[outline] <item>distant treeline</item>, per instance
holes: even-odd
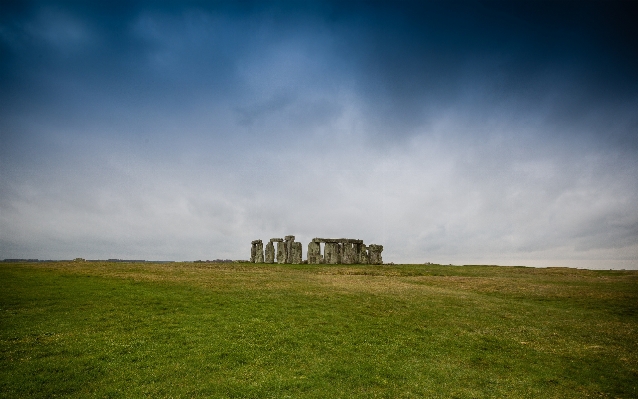
[[[235,261],[228,259],[216,259],[214,260],[197,260],[193,262],[196,263],[235,263],[240,261]]]
[[[69,262],[73,261],[78,262],[109,262],[132,263],[172,263],[176,261],[156,261],[142,260],[120,259],[108,259],[104,260],[96,259],[92,259],[76,258],[72,260],[50,260],[28,259],[4,259],[3,262],[12,263],[21,263],[28,262],[32,263],[41,262]],[[229,263],[248,262],[246,261],[236,261],[228,259],[217,259],[213,260],[197,260],[193,263]]]
[[[3,262],[12,263],[29,262],[33,263],[38,262],[69,262],[73,261],[78,262],[111,262],[134,263],[170,263],[175,261],[157,261],[139,260],[117,259],[108,259],[104,260],[96,259],[90,259],[76,258],[72,260],[51,260],[29,259],[4,259]]]

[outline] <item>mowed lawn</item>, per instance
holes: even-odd
[[[191,263],[149,264],[59,262],[32,264],[0,264],[0,398],[100,397],[329,398],[638,398],[638,271],[598,271],[558,268],[542,269],[515,267],[413,265],[392,266],[208,264]]]

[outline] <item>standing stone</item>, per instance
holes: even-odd
[[[292,263],[292,245],[294,241],[295,237],[296,236],[288,235],[290,236],[285,236],[286,251],[285,262],[289,264]]]
[[[381,253],[383,249],[383,245],[378,245],[373,244],[369,245],[369,263],[378,265],[383,264],[382,257]]]
[[[280,255],[280,251],[284,249],[283,243],[283,239],[281,238],[271,238],[270,240],[273,244],[273,246],[276,241],[277,245],[277,250],[273,252],[277,259],[272,261],[275,263],[282,263],[282,259],[284,259],[284,257],[283,253],[281,254]]]
[[[258,240],[258,243],[256,244],[256,248],[255,263],[264,263],[264,259],[263,244],[261,240]]]
[[[275,255],[275,249],[272,240],[270,240],[266,246],[265,251],[265,263],[270,263],[268,264],[274,263]]]
[[[339,250],[339,246],[337,242],[327,242],[325,243],[324,252],[324,259],[326,264],[338,264],[339,262],[338,254]]]
[[[302,262],[302,244],[299,242],[293,242],[292,245],[292,250],[291,263],[294,264],[301,264]]]
[[[313,240],[308,244],[308,248],[307,255],[308,264],[320,264],[321,262],[320,246],[320,242],[316,242]]]
[[[324,263],[327,264],[332,264],[333,250],[333,244],[329,242],[325,242],[324,249]]]
[[[356,258],[356,253],[355,248],[353,243],[349,242],[345,242],[343,243],[342,244],[343,248],[342,263],[345,264],[354,264],[359,262]]]
[[[286,259],[286,244],[282,241],[277,241],[277,263],[281,264],[285,263]]]
[[[346,242],[341,242],[339,243],[340,255],[340,262],[338,263],[346,263],[347,259],[346,260],[347,256],[345,253],[345,250],[347,246],[348,243]]]
[[[365,244],[360,244],[359,249],[359,263],[362,264],[368,264],[369,262],[368,250]]]
[[[256,261],[257,249],[257,244],[263,242],[260,240],[253,240],[251,243],[251,251],[250,262],[253,263]]]

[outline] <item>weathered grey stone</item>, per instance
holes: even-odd
[[[272,240],[266,244],[265,251],[265,263],[274,263],[275,255],[275,249]]]
[[[321,262],[321,256],[320,249],[321,251],[320,243],[313,240],[308,244],[308,248],[307,255],[308,264],[320,264]]]
[[[301,264],[302,262],[302,244],[299,242],[293,242],[292,245],[292,250],[291,263],[294,264]]]
[[[347,252],[346,253],[347,249],[346,247],[350,244],[348,243],[339,243],[341,257],[340,255],[340,263],[347,264],[345,263],[349,261],[349,258]]]
[[[323,238],[316,238],[312,240],[314,240],[318,242],[329,243],[335,243],[340,242],[339,239]]]
[[[337,264],[339,259],[338,258],[338,252],[339,250],[338,243],[334,242],[326,242],[324,248],[324,262],[327,264]]]
[[[295,236],[290,235],[285,237],[286,251],[284,264],[285,263],[289,263],[288,264],[292,263],[292,255],[293,251],[292,249]]]
[[[251,253],[250,262],[254,262],[256,261],[257,251],[257,245],[262,243],[262,240],[253,240],[251,243]],[[262,258],[263,260],[263,256],[262,254]]]
[[[334,243],[333,257],[335,265],[336,264],[340,264],[342,260],[341,252],[342,250],[341,245],[337,242],[338,243]]]
[[[272,238],[271,237],[270,242],[282,242],[285,241],[281,238]]]
[[[359,251],[359,263],[362,264],[369,264],[369,259],[368,250],[365,244],[360,244]]]
[[[383,264],[382,257],[381,252],[382,254],[383,246],[381,245],[370,244],[368,248],[369,248],[369,263],[372,264]]]
[[[335,243],[345,243],[362,244],[363,240],[356,239],[336,238],[338,239],[326,238],[313,238],[312,242],[313,240],[314,242]]]
[[[263,244],[260,239],[259,241],[256,245],[256,252],[255,259],[255,263],[264,263],[264,255],[263,248]]]
[[[354,247],[357,244],[353,244],[349,242],[345,242],[341,244],[343,249],[342,259],[342,263],[345,264],[354,264],[359,262],[356,258],[356,251]]]
[[[286,245],[283,241],[279,241],[278,243],[277,241],[277,263],[281,264],[285,263],[286,259]]]

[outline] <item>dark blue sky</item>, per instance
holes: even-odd
[[[2,2],[0,12],[0,258],[124,257],[153,259],[248,258],[248,241],[294,234],[305,244],[314,236],[347,236],[385,245],[385,260],[400,262],[485,263],[638,268],[638,38],[636,2],[509,2],[213,2],[130,2],[93,4],[80,2]]]

